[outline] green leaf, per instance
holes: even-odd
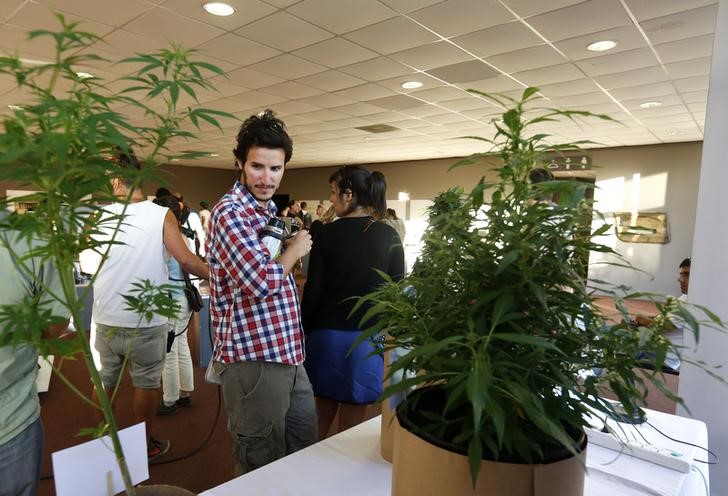
[[[554,344],[550,341],[541,337],[537,336],[523,334],[509,333],[495,333],[491,336],[493,340],[498,340],[515,343],[528,345],[551,350],[563,355],[565,354]]]

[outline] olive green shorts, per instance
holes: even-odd
[[[108,388],[114,387],[122,370],[124,359],[129,358],[127,363],[134,387],[140,389],[155,389],[160,387],[166,352],[166,343],[169,324],[159,326],[135,329],[109,326],[101,324],[96,324],[96,335],[95,346],[100,355],[101,367],[100,373],[104,385]]]

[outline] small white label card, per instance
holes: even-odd
[[[55,486],[57,496],[111,496],[125,490],[110,438],[106,436],[82,444],[52,453],[52,458]],[[145,423],[143,422],[119,431],[120,439],[133,484],[138,484],[149,478]]]

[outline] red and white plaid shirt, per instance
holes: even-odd
[[[267,210],[261,206],[247,189],[238,181],[232,189],[226,193],[212,211],[206,245],[207,256],[209,260],[211,316],[214,333],[214,359],[221,362],[262,361],[299,365],[304,361],[303,333],[300,321],[299,301],[293,273],[284,276],[284,267],[272,258],[259,239],[261,231],[277,210],[271,201]]]

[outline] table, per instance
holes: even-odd
[[[302,496],[306,495],[325,496],[389,496],[391,480],[391,465],[380,457],[379,448],[380,416],[337,435],[235,479],[204,492],[199,496],[238,496],[245,494],[260,496]],[[588,448],[587,464],[588,468],[584,496],[643,496],[647,495],[698,496],[706,495],[702,474],[707,479],[707,467],[695,464],[697,471],[684,474],[622,454],[612,464],[616,452],[590,444]],[[699,421],[653,411],[646,409],[648,421],[667,433],[705,447],[708,441],[706,425]],[[707,458],[700,451],[696,457],[703,459]]]

